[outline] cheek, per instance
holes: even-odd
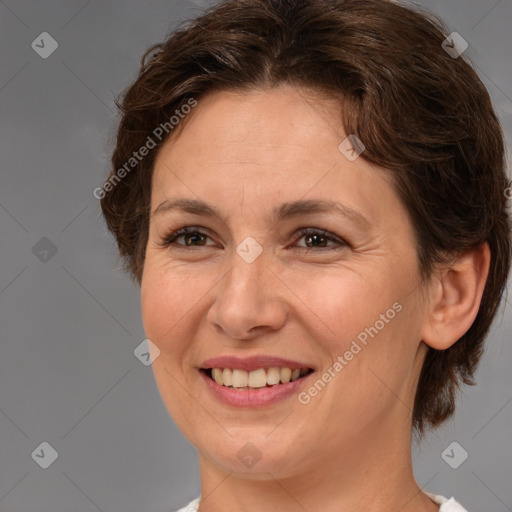
[[[303,320],[316,341],[322,345],[330,360],[325,360],[324,372],[330,370],[335,376],[328,385],[330,398],[325,402],[345,402],[339,411],[350,410],[362,417],[368,417],[385,405],[388,400],[395,400],[393,393],[400,395],[401,386],[408,377],[417,347],[414,308],[411,295],[403,291],[408,288],[402,279],[394,279],[391,272],[376,272],[372,275],[360,272],[340,270],[338,275],[330,274],[329,279],[318,274],[305,280],[295,280],[294,287],[297,296],[303,298],[305,306]]]
[[[158,345],[161,343],[161,339],[163,332],[170,327],[172,319],[168,318],[169,302],[169,294],[166,289],[165,283],[160,282],[151,272],[145,272],[141,285],[141,303],[142,319],[145,333],[148,338]]]
[[[358,306],[358,314],[365,317],[363,321],[349,323],[348,336],[342,335],[337,345],[331,344],[329,349],[333,359],[339,361],[338,356],[342,356],[342,368],[337,372],[328,391],[329,397],[326,401],[331,416],[336,417],[334,424],[342,423],[350,430],[353,425],[366,426],[372,428],[382,422],[389,416],[402,416],[412,410],[414,394],[412,375],[418,343],[417,338],[417,330],[413,319],[414,313],[410,303],[406,301],[393,302],[393,297],[388,296],[375,301],[371,304],[365,303],[363,310]],[[345,424],[347,411],[349,410],[352,424]],[[384,321],[379,315],[384,314]]]
[[[183,339],[177,334],[187,325],[182,320],[192,308],[194,299],[197,301],[197,296],[187,282],[176,273],[163,271],[146,267],[141,284],[141,305],[143,326],[146,336],[158,346],[162,352],[168,352],[172,347],[176,340]]]
[[[371,269],[355,268],[347,265],[327,272],[322,269],[299,276],[290,271],[281,274],[283,280],[294,293],[293,301],[297,304],[301,311],[297,311],[297,316],[318,341],[322,340],[325,347],[333,357],[343,353],[358,334],[378,320],[381,313],[392,307],[397,295],[383,279],[383,273],[371,273]]]
[[[186,363],[188,341],[194,334],[186,330],[191,328],[191,322],[183,319],[189,319],[192,306],[190,302],[198,298],[176,273],[161,271],[151,266],[149,260],[146,265],[141,285],[141,301],[142,317],[145,335],[159,348],[160,354],[152,363],[152,369],[159,392],[168,412],[179,427],[186,432],[190,431],[190,426],[187,422],[188,416],[197,417],[197,410],[192,415],[192,410],[195,402],[190,400],[190,396],[187,391],[188,387],[186,383],[190,375],[183,372],[183,367]]]

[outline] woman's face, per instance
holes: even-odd
[[[338,103],[289,86],[256,92],[217,92],[200,99],[182,128],[160,150],[154,167],[149,238],[142,282],[142,313],[146,336],[161,350],[152,367],[163,401],[178,426],[199,451],[201,459],[226,470],[250,474],[257,478],[288,475],[372,455],[372,450],[408,445],[414,394],[426,347],[421,341],[423,314],[415,241],[411,223],[384,170],[365,162],[346,146]],[[170,232],[183,228],[189,230],[168,244]]]

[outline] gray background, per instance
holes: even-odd
[[[0,509],[4,512],[137,512],[167,512],[175,510],[200,493],[196,454],[171,421],[157,391],[150,366],[144,366],[132,353],[144,338],[139,307],[139,289],[121,272],[113,241],[106,231],[92,192],[106,178],[115,127],[114,98],[135,78],[140,57],[149,44],[160,41],[183,19],[197,15],[208,2],[107,0],[40,1],[8,0],[0,3],[0,136],[1,158],[0,221],[2,230],[0,291],[1,309],[0,408]],[[429,491],[455,497],[471,512],[512,511],[512,440],[512,381],[511,305],[504,303],[487,344],[487,351],[477,375],[478,386],[464,389],[455,419],[413,449],[417,482]],[[467,53],[489,89],[506,132],[510,149],[512,133],[512,5],[510,0],[426,0],[420,3],[438,13],[470,43]],[[43,31],[49,32],[60,46],[48,59],[42,59],[30,45]],[[453,470],[440,455],[455,440],[470,454],[466,462]],[[32,454],[45,441],[58,452],[58,458],[46,469],[40,468]]]

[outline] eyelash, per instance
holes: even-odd
[[[303,237],[309,235],[318,235],[329,241],[337,243],[339,247],[330,246],[314,248],[306,247],[301,247],[299,248],[308,252],[316,249],[321,251],[336,250],[349,246],[347,242],[341,238],[334,235],[320,228],[300,228],[298,231],[301,236],[295,240],[295,243]],[[163,237],[162,241],[158,242],[159,247],[168,248],[173,246],[182,250],[191,251],[195,250],[195,247],[206,247],[204,246],[188,246],[176,243],[175,240],[181,236],[187,234],[196,234],[204,235],[209,238],[207,234],[200,231],[201,227],[185,227],[172,231]]]

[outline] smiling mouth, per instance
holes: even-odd
[[[221,386],[239,390],[257,389],[267,387],[272,387],[277,386],[298,380],[308,375],[314,371],[310,368],[291,369],[286,367],[273,367],[269,368],[261,368],[250,371],[240,369],[222,368],[211,368],[201,369],[207,376]]]

